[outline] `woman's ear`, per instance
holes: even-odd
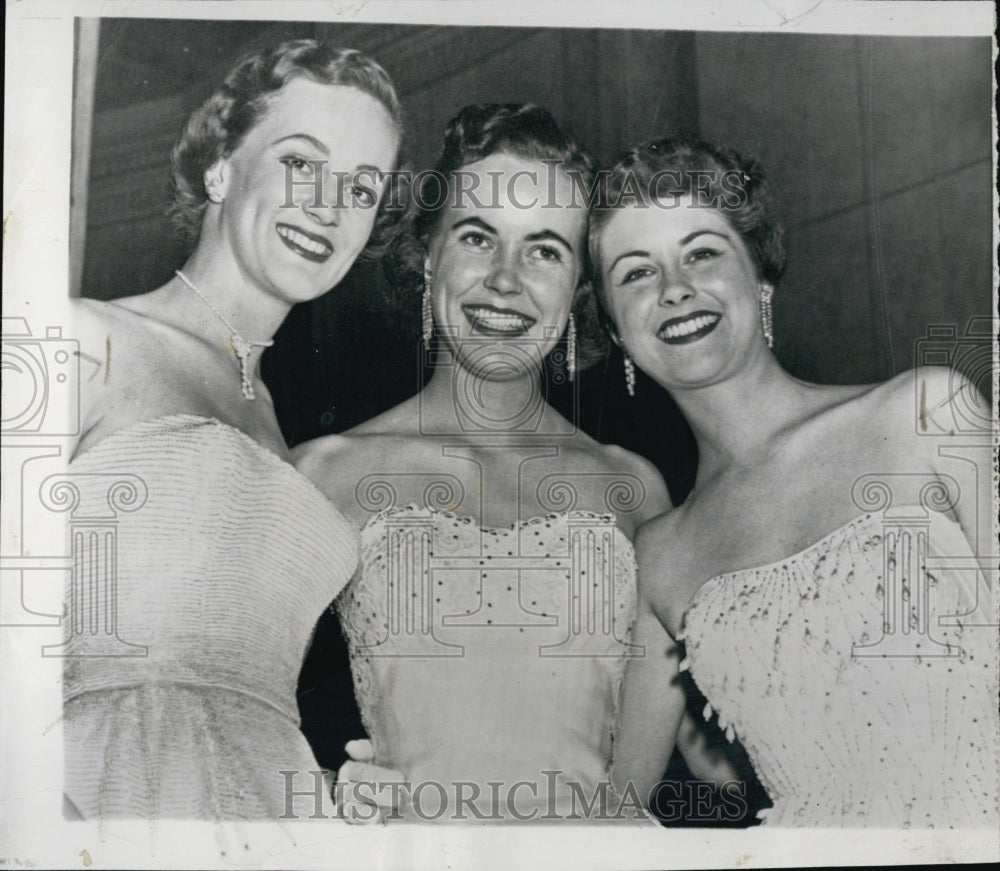
[[[204,172],[203,180],[205,191],[209,200],[214,203],[220,203],[224,201],[228,187],[229,170],[228,161],[224,158],[220,158]]]

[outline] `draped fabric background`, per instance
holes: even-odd
[[[790,232],[790,268],[775,297],[776,355],[792,373],[809,380],[844,383],[882,380],[919,362],[929,328],[956,362],[988,393],[990,369],[981,350],[990,342],[993,274],[992,214],[991,44],[987,38],[922,38],[628,30],[546,29],[267,22],[104,19],[99,29],[85,228],[76,227],[74,251],[83,250],[81,294],[104,299],[150,290],[165,282],[184,259],[165,219],[169,152],[184,120],[245,50],[287,38],[316,37],[367,51],[387,68],[399,88],[407,119],[407,158],[415,170],[433,165],[446,122],[461,106],[478,101],[534,101],[545,107],[602,162],[640,139],[666,134],[698,135],[756,155],[770,171]],[[420,383],[418,298],[402,311],[385,303],[385,280],[378,265],[359,264],[332,294],[293,311],[263,363],[289,443],[349,428],[415,393]],[[548,396],[600,440],[622,444],[658,463],[678,501],[693,482],[696,458],[689,431],[670,400],[640,374],[636,399],[626,397],[620,355],[615,351],[577,382],[580,396],[551,383]],[[302,681],[302,712],[321,761],[336,766],[344,739],[360,735],[336,630],[324,619]]]

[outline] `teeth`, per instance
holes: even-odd
[[[676,338],[692,334],[717,321],[720,317],[713,315],[704,315],[676,324],[669,325],[663,330],[663,334],[668,338]]]
[[[490,329],[499,331],[520,332],[528,329],[533,321],[517,314],[501,314],[487,309],[470,308],[466,310],[476,323]]]
[[[312,253],[319,254],[329,254],[332,250],[331,246],[313,240],[301,233],[286,227],[278,227],[278,233],[296,245]]]

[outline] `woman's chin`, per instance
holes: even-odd
[[[454,348],[460,371],[466,375],[483,380],[497,383],[521,381],[525,379],[537,379],[542,367],[542,362],[537,349],[530,344],[485,341],[481,336],[466,343],[459,343],[459,348]]]
[[[661,366],[643,370],[649,377],[661,387],[669,392],[699,389],[712,386],[726,379],[726,373],[724,367],[719,365],[704,365],[683,368],[673,367],[666,369]]]
[[[290,305],[312,301],[324,295],[339,283],[340,278],[328,271],[321,275],[316,270],[296,269],[289,268],[280,270],[272,270],[268,278],[274,293]]]

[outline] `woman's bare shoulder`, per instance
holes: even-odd
[[[340,509],[350,514],[355,502],[354,493],[363,470],[378,467],[379,446],[366,437],[340,434],[320,437],[300,444],[290,450],[290,460],[300,473],[312,481],[317,488]]]
[[[115,406],[122,402],[122,393],[136,376],[136,360],[144,359],[143,352],[149,345],[141,318],[116,303],[84,298],[69,301],[73,334],[79,344],[81,409],[84,434],[81,441],[110,413],[113,417]]]
[[[360,479],[371,470],[384,469],[421,447],[419,435],[391,425],[399,406],[341,434],[324,436],[299,444],[291,450],[291,461],[304,475],[312,480],[333,500],[335,494],[353,491]]]
[[[393,442],[398,440],[390,436],[360,433],[349,431],[344,433],[324,436],[301,443],[290,450],[293,465],[309,477],[315,479],[342,471],[353,475],[357,467],[371,465],[380,456],[391,452]]]
[[[150,294],[141,294],[109,300],[101,300],[89,298],[77,298],[70,300],[71,309],[82,327],[105,326],[114,326],[124,323],[134,323],[136,319],[150,316],[146,310],[146,301]]]
[[[290,458],[292,463],[308,477],[314,477],[307,472],[323,466],[328,462],[349,453],[351,448],[351,438],[340,434],[333,434],[312,439],[301,443],[290,449]]]
[[[894,436],[905,441],[917,439],[921,442],[929,442],[933,436],[947,437],[960,433],[990,433],[993,417],[988,403],[972,382],[963,374],[946,366],[922,366],[902,372],[883,382],[854,388],[855,393],[845,397],[844,407],[859,412],[871,429],[881,436]]]
[[[683,505],[660,514],[645,523],[639,528],[634,544],[639,571],[638,576],[640,592],[663,622],[670,611],[668,604],[672,601],[674,592],[695,569],[697,560],[691,544],[686,544],[683,530],[686,507]]]
[[[382,430],[378,427],[361,426],[338,435],[323,436],[296,446],[291,452],[292,463],[304,475],[339,509],[360,523],[364,522],[369,513],[359,498],[359,490],[371,476],[390,475],[400,469],[400,465],[419,464],[418,452],[426,448],[419,436]]]
[[[994,416],[988,401],[969,378],[957,370],[946,366],[922,366],[902,373],[886,384],[892,388],[892,395],[900,413],[907,412],[914,431],[920,435],[990,435],[994,426]]]
[[[80,342],[82,352],[93,357],[110,354],[115,347],[125,348],[133,345],[141,347],[148,343],[158,323],[157,319],[145,310],[147,294],[108,301],[80,298],[69,301],[75,335]]]
[[[652,518],[639,527],[635,540],[637,556],[650,562],[660,562],[666,553],[675,551],[682,536],[683,518],[687,511],[686,506],[682,505],[661,513]]]
[[[85,298],[70,299],[70,311],[72,315],[74,334],[84,348],[103,343],[109,335],[116,331],[120,322],[119,313],[114,305],[107,302]]]
[[[859,441],[897,439],[915,433],[919,377],[916,370],[909,370],[884,381],[866,384],[840,385],[806,384],[805,411],[795,420],[789,431],[795,433],[801,430],[831,432],[839,432],[846,426],[856,434]],[[940,380],[935,376],[931,379],[936,383]]]
[[[669,494],[663,478],[656,466],[646,458],[617,445],[600,443],[587,436],[587,443],[581,446],[589,452],[602,471],[623,475],[623,480],[631,479],[639,484],[641,504],[635,509],[638,513],[638,522],[642,523],[669,509],[671,505]]]
[[[421,433],[420,420],[420,408],[416,395],[361,423],[344,433],[348,436],[383,436],[389,438],[409,438],[418,437]]]

